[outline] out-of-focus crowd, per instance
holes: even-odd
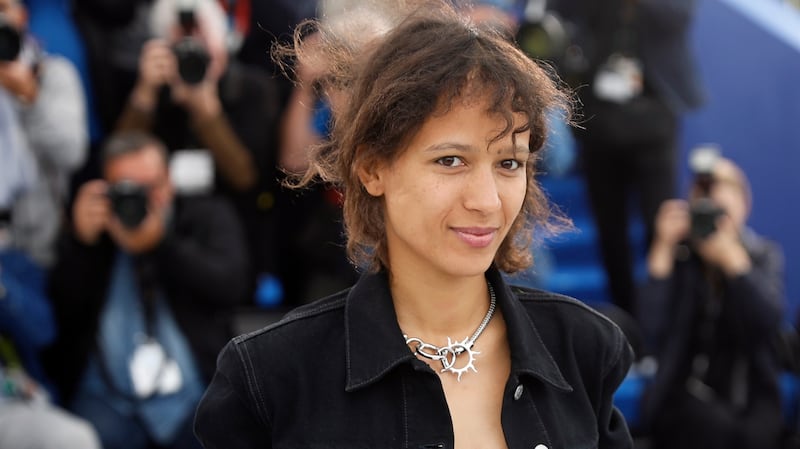
[[[362,2],[337,0],[0,0],[0,447],[73,448],[198,448],[191,426],[195,408],[212,374],[218,352],[233,335],[233,315],[242,306],[294,306],[350,286],[359,274],[344,255],[339,192],[322,184],[300,191],[284,188],[285,176],[305,170],[308,152],[325,139],[344,89],[329,89],[323,60],[316,66],[273,57],[273,50],[291,41],[296,26],[311,18],[348,24],[347,15]],[[654,436],[655,447],[762,447],[782,432],[775,362],[767,348],[782,319],[782,263],[780,250],[745,226],[752,200],[746,176],[732,161],[716,156],[699,171],[687,198],[679,201],[677,183],[679,120],[682,114],[703,104],[703,90],[686,41],[696,2],[652,0],[487,0],[463,5],[473,22],[502,30],[532,56],[546,61],[576,94],[583,118],[573,131],[555,117],[540,171],[547,176],[575,170],[584,176],[616,314],[636,324],[629,337],[640,336],[637,356],[659,359],[658,384],[644,396],[645,433]],[[635,282],[628,227],[630,195],[638,199],[648,247],[648,279],[642,286]],[[708,439],[683,440],[687,425],[710,431]],[[538,274],[546,273],[546,250],[534,248]],[[374,1],[387,16],[396,4]],[[698,209],[700,200],[710,200],[715,207]]]

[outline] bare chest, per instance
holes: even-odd
[[[440,377],[452,420],[456,449],[505,448],[506,442],[501,421],[503,395],[510,369],[510,363],[499,362],[489,363],[484,359],[477,373],[471,372],[463,376],[460,382],[451,373],[441,373]]]

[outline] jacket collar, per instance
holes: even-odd
[[[364,274],[348,294],[345,309],[346,356],[347,381],[346,391],[354,391],[376,382],[398,365],[412,361],[416,357],[407,347],[398,324],[390,292],[387,272]],[[525,307],[513,293],[497,269],[493,266],[485,273],[495,290],[498,305],[505,319],[512,358],[512,375],[530,375],[563,391],[571,391],[572,387],[567,383],[541,338]]]

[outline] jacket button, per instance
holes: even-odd
[[[534,449],[548,449],[548,447],[547,446],[542,444],[537,444],[539,445],[536,445]]]
[[[516,388],[513,396],[514,400],[519,400],[524,392],[524,388],[522,384],[521,384],[516,387]],[[546,448],[540,448],[538,447],[534,449],[548,449]]]

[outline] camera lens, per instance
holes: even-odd
[[[147,202],[148,200],[146,188],[130,181],[121,181],[110,186],[109,194],[114,214],[127,229],[134,229],[139,226],[147,214]]]
[[[209,62],[209,56],[202,44],[192,37],[184,37],[172,47],[177,59],[179,74],[184,81],[189,84],[196,84],[204,79]]]
[[[690,220],[691,224],[690,235],[691,238],[701,240],[706,238],[716,231],[716,221],[718,217],[724,213],[723,211],[715,202],[708,198],[700,198],[692,202],[690,209]]]

